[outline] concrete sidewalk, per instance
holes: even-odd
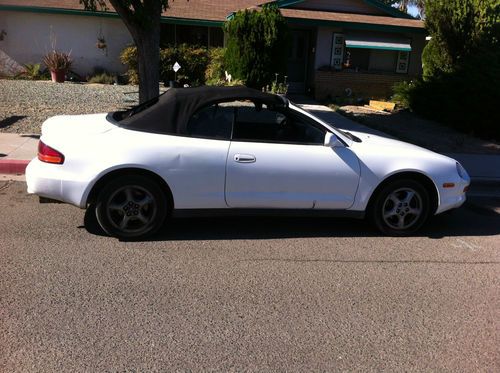
[[[0,133],[0,174],[24,174],[26,167],[30,160],[36,157],[39,137],[39,135],[24,135],[5,133]]]

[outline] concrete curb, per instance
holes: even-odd
[[[25,174],[25,171],[27,166],[30,161],[31,160],[29,160],[3,159],[5,160],[0,160],[0,174]]]

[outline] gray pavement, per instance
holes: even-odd
[[[405,238],[378,237],[366,223],[347,219],[286,219],[282,218],[198,219],[171,221],[159,235],[146,242],[122,242],[102,235],[90,214],[69,205],[38,204],[36,197],[26,195],[24,183],[0,182],[0,372],[158,371],[428,371],[492,372],[500,370],[498,343],[500,219],[499,200],[473,200],[460,210],[437,217],[417,237]]]

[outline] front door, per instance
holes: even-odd
[[[323,145],[326,129],[312,125],[304,119],[291,113],[271,110],[264,105],[238,107],[234,124],[232,139],[227,158],[225,196],[228,207],[236,208],[347,209],[353,204],[359,178],[359,163],[357,157],[348,147],[331,148]]]
[[[305,90],[307,75],[307,69],[309,45],[310,30],[307,30],[296,29],[291,31],[291,42],[288,56],[287,71],[289,86],[289,92],[294,93],[303,93]]]

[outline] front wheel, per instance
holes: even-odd
[[[163,224],[165,220],[167,211],[167,199],[159,186],[147,177],[130,175],[132,176],[122,176],[108,183],[101,191],[98,196],[96,207],[96,216],[99,223],[103,230],[110,235],[120,238],[131,239],[142,238],[156,232]]]
[[[418,182],[410,179],[400,179],[386,185],[378,192],[370,208],[369,216],[377,228],[383,233],[392,236],[406,236],[414,233],[421,228],[428,218],[430,211],[430,201],[429,194],[423,185]]]

